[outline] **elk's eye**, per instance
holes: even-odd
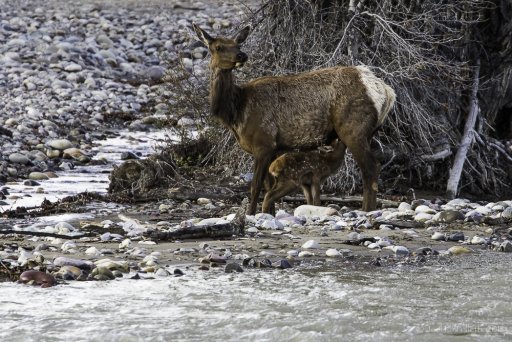
[[[223,47],[219,45],[220,46],[216,46],[215,49],[218,53],[219,52],[223,50]]]

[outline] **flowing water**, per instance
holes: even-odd
[[[236,274],[224,274],[222,270],[206,272],[185,270],[185,276],[148,280],[133,280],[125,279],[107,282],[76,282],[45,289],[18,284],[0,283],[0,341],[9,341],[394,341],[398,340],[431,341],[504,341],[512,339],[512,305],[510,255],[487,252],[484,255],[467,256],[443,263],[419,267],[404,266],[384,267],[348,266],[340,263],[304,266],[284,271],[251,270]]]
[[[305,265],[286,270],[247,270],[243,273],[226,274],[220,269],[204,272],[183,268],[185,276],[141,280],[119,279],[107,282],[73,282],[46,289],[13,283],[0,283],[0,341],[333,341],[393,341],[401,339],[419,341],[503,341],[512,339],[512,292],[510,288],[512,254],[485,252],[443,261],[426,266],[411,266],[375,267],[337,262]],[[19,194],[21,199],[9,203],[9,208],[21,205],[36,205],[44,198],[55,200],[84,190],[104,192],[108,186],[108,171],[111,166],[99,167],[86,167],[60,173],[58,178],[42,182],[45,193],[40,195],[33,188],[10,184],[11,192]],[[123,135],[119,138],[106,140],[98,148],[96,159],[103,156],[110,160],[118,160],[122,150],[140,150],[144,156],[156,140],[141,136]],[[53,221],[69,220],[72,212],[67,217],[53,216],[26,222],[13,222],[13,226],[22,229],[38,229]]]

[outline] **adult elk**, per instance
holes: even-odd
[[[322,146],[314,150],[286,152],[273,161],[269,167],[269,180],[265,182],[265,187],[267,191],[265,195],[262,207],[262,211],[273,213],[275,210],[274,205],[275,201],[300,187],[303,191],[305,197],[308,204],[315,205],[320,205],[320,188],[323,181],[340,168],[344,161],[346,146],[337,139],[329,146]]]
[[[279,150],[313,148],[329,142],[336,136],[348,147],[362,172],[363,186],[363,210],[369,211],[376,208],[377,183],[379,171],[378,163],[370,150],[370,140],[387,115],[396,100],[394,91],[365,67],[336,67],[317,70],[294,75],[282,76],[261,77],[242,85],[237,85],[234,79],[233,70],[244,65],[248,58],[247,54],[241,51],[240,46],[246,39],[249,33],[250,27],[245,27],[233,38],[218,37],[214,38],[194,24],[193,28],[201,41],[206,44],[211,54],[210,106],[212,115],[220,119],[234,134],[241,147],[255,158],[249,214],[255,214],[262,185],[270,164]]]

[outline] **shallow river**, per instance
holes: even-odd
[[[431,341],[503,341],[512,339],[512,292],[510,288],[512,276],[510,255],[487,252],[483,255],[464,256],[448,263],[419,267],[349,267],[335,262],[330,265],[301,267],[283,271],[250,270],[239,274],[224,274],[221,270],[206,272],[184,270],[185,276],[148,280],[119,280],[107,282],[75,282],[46,289],[11,283],[0,283],[0,341],[270,341],[394,341],[398,340]]]

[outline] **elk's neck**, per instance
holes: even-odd
[[[236,85],[232,71],[213,68],[212,70],[210,88],[210,99],[211,113],[223,121],[228,126],[232,127],[238,123],[240,119],[241,95],[241,89]]]

